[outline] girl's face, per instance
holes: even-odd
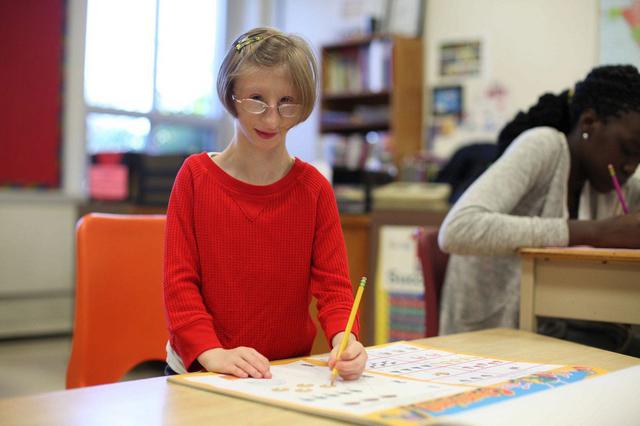
[[[640,112],[626,112],[620,116],[607,119],[606,123],[598,121],[593,124],[588,139],[581,142],[584,149],[582,159],[585,172],[592,186],[599,192],[608,192],[614,189],[611,177],[608,170],[608,164],[612,164],[621,185],[625,183],[635,171],[640,162]]]
[[[290,105],[280,110],[278,107],[284,104],[296,104],[300,102],[291,81],[290,75],[286,67],[281,67],[257,68],[252,69],[235,79],[234,89],[235,105],[237,114],[236,129],[236,135],[239,143],[245,143],[260,150],[277,148],[284,146],[287,132],[298,123],[298,118],[285,116],[291,111]],[[269,106],[263,113],[253,113],[248,111],[251,107],[246,99],[262,101]]]

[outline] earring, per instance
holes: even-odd
[[[589,136],[589,135],[586,131],[582,133],[582,139],[584,140],[588,140]]]

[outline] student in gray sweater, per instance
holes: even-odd
[[[517,252],[522,247],[585,245],[600,247],[640,248],[640,178],[632,177],[640,161],[640,75],[635,67],[618,65],[595,68],[572,89],[558,95],[546,94],[525,113],[521,112],[501,132],[498,143],[499,158],[462,196],[447,215],[439,232],[439,244],[443,250],[450,253],[440,310],[440,333],[445,334],[495,327],[518,327],[520,264]],[[615,168],[631,213],[623,216],[608,170],[608,163]]]

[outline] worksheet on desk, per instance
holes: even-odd
[[[468,389],[464,387],[435,383],[428,383],[420,381],[366,373],[360,379],[353,381],[344,381],[339,377],[334,387],[330,383],[330,371],[327,366],[309,361],[302,360],[271,367],[272,379],[240,379],[224,375],[186,376],[185,380],[219,389],[246,394],[265,400],[271,400],[321,409],[360,415],[421,401],[438,398],[463,392]]]
[[[175,376],[168,380],[207,390],[264,402],[299,410],[371,424],[418,424],[424,419],[455,414],[568,384],[604,373],[597,368],[512,361],[446,351],[406,342],[397,342],[366,349],[369,359],[364,373],[360,379],[353,381],[338,379],[335,386],[330,385],[331,372],[326,364],[327,355],[279,363],[271,366],[272,379],[242,379],[226,375],[209,373]]]
[[[368,361],[365,369],[370,372],[382,373],[420,380],[471,387],[479,387],[491,385],[562,367],[561,365],[512,361],[446,351],[406,342],[396,342],[388,344],[367,348]],[[312,358],[327,362],[328,357],[324,355]]]
[[[478,387],[496,384],[534,374],[559,368],[560,365],[511,361],[450,352],[407,343],[400,342],[384,346],[369,348],[367,352],[369,357],[366,368],[369,372],[377,372],[398,375],[403,377],[449,384]]]

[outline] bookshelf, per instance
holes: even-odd
[[[404,157],[421,151],[423,137],[423,48],[421,39],[387,35],[377,35],[324,46],[321,53],[322,73],[322,81],[320,131],[323,135],[332,134],[347,136],[357,134],[363,136],[372,131],[388,133],[387,148],[390,152],[396,165],[400,165]]]

